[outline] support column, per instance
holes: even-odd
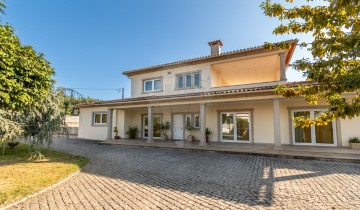
[[[279,54],[280,58],[280,80],[283,81],[287,81],[286,74],[285,58],[285,54],[284,52]]]
[[[274,129],[274,139],[275,149],[277,149],[281,148],[281,136],[280,119],[280,100],[278,99],[274,99],[273,102],[273,111]]]
[[[207,145],[206,140],[206,109],[205,111],[206,105],[204,104],[200,104],[200,117],[199,115],[200,119],[200,141],[199,145],[202,146],[203,146]]]
[[[148,109],[148,137],[146,142],[148,143],[152,143],[153,141],[153,111],[151,106],[149,106]]]
[[[105,140],[110,141],[114,138],[112,136],[113,126],[113,110],[115,109],[108,109],[107,118],[107,139]]]

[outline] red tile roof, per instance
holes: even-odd
[[[133,75],[145,73],[152,72],[160,70],[165,67],[170,67],[181,64],[185,64],[193,62],[209,62],[208,59],[212,59],[224,57],[225,59],[230,55],[234,55],[242,53],[246,53],[257,50],[261,49],[265,50],[264,45],[259,45],[261,46],[258,46],[236,50],[222,53],[218,55],[211,55],[194,58],[190,59],[182,60],[174,62],[163,64],[152,66],[136,69],[125,71],[121,73],[124,75],[129,76],[129,77]],[[289,56],[287,56],[286,62],[289,62],[295,47],[293,47],[290,50]],[[293,39],[291,40],[282,41],[284,42],[288,42],[293,44],[293,46],[299,41],[297,39]],[[278,43],[273,43],[276,44]]]

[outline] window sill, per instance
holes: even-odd
[[[90,126],[95,127],[107,127],[107,124],[93,124]]]
[[[175,91],[187,90],[200,89],[201,89],[201,86],[197,87],[193,87],[179,88],[175,88]]]
[[[163,90],[159,90],[155,91],[146,91],[148,92],[142,91],[141,94],[147,94],[156,93],[163,92]]]

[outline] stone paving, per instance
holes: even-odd
[[[108,145],[98,145],[94,142],[81,140],[72,140],[68,143],[64,140],[58,140],[53,144],[54,149],[64,150],[74,154],[85,156],[91,158],[91,163],[84,168],[82,172],[60,185],[13,207],[10,209],[360,209],[360,164],[266,157],[179,150],[132,147]]]

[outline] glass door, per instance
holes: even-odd
[[[228,142],[250,142],[250,137],[251,137],[250,133],[251,129],[250,130],[251,125],[250,120],[250,113],[246,112],[233,112],[229,113],[221,113],[220,118],[221,116],[221,141]]]
[[[161,134],[161,115],[154,115],[153,118],[153,137],[156,138],[160,138]],[[148,136],[148,124],[149,124],[148,120],[148,116],[146,114],[143,118],[143,138],[147,138]]]
[[[250,134],[249,136],[250,128],[250,118],[249,114],[243,113],[237,113],[236,115],[237,133],[236,131],[237,135],[235,136],[237,136],[236,140],[241,141],[250,141]]]
[[[221,113],[222,119],[221,118],[222,123],[221,126],[222,136],[222,140],[225,141],[231,140],[232,141],[234,140],[235,132],[234,126],[235,128],[234,119],[234,114],[232,113],[223,113],[222,115]]]
[[[330,122],[326,125],[306,127],[303,128],[299,126],[295,128],[294,126],[294,122],[292,122],[293,138],[294,144],[299,145],[317,145],[332,146],[336,146],[336,129],[334,121]],[[299,116],[309,117],[313,119],[316,117],[320,116],[323,110],[296,110],[292,112],[292,116],[295,117],[301,117]]]

